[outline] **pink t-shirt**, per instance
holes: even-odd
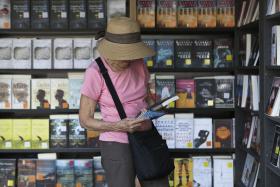
[[[102,58],[104,64],[108,71],[109,75],[121,101],[123,105],[125,111],[128,118],[135,118],[136,116],[142,109],[147,107],[147,104],[145,100],[147,93],[147,89],[149,77],[149,73],[142,59],[132,62],[129,67],[125,70],[121,72],[113,72],[110,67],[106,62],[104,58]],[[116,122],[120,120],[120,118],[110,93],[103,78],[98,66],[96,62],[93,62],[87,69],[85,74],[84,81],[82,86],[81,93],[99,103],[102,119],[107,122]],[[123,132],[105,132],[100,134],[100,140],[105,141],[112,141],[122,143],[128,143],[127,133]]]

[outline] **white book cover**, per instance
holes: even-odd
[[[31,91],[31,75],[13,75],[12,84],[12,109],[30,109]]]
[[[32,55],[32,39],[14,39],[13,42],[13,60],[12,67],[15,69],[31,69]]]
[[[193,161],[193,180],[194,186],[209,187],[213,186],[212,185],[212,164],[211,157],[209,156],[202,157],[202,156],[200,157],[192,157]]]
[[[237,26],[240,27],[241,26],[244,19],[244,15],[247,2],[245,1],[243,1],[242,5],[241,12],[238,22]]]
[[[229,159],[217,158],[213,157],[214,179],[214,187],[234,187],[234,182],[233,163],[233,159]]]
[[[258,49],[257,55],[254,62],[253,66],[257,66],[257,64],[259,60],[260,51]]]
[[[85,69],[89,66],[92,61],[92,39],[90,38],[78,38],[74,39],[74,69]]]
[[[274,25],[272,28],[271,44],[271,65],[277,65],[277,25]]]
[[[1,63],[0,69],[10,69],[12,68],[13,54],[13,39],[11,38],[4,38],[0,39],[0,65]]]
[[[252,18],[251,22],[253,22],[257,20],[257,16],[259,11],[259,2],[257,2],[257,5],[254,11],[254,14]]]
[[[175,147],[175,121],[174,116],[173,114],[169,114],[161,117],[156,120],[156,124],[155,125],[159,133],[161,134],[162,138],[166,140],[167,145],[169,149],[174,149]]]
[[[251,52],[252,48],[251,43],[252,45],[252,34],[246,34],[246,55],[245,62],[245,66],[248,66],[248,64],[250,60]]]
[[[276,28],[276,58],[277,60],[276,65],[279,66],[280,64],[280,26],[279,25],[275,26]]]
[[[212,123],[212,118],[195,118],[194,121],[194,138],[193,142],[194,144],[194,148],[212,148],[212,128],[213,130]]]
[[[235,130],[236,126],[235,122],[236,122],[235,118],[232,119],[233,121],[232,125],[233,124],[232,128],[233,126],[233,130],[232,134],[233,134],[232,138],[233,148],[236,148],[236,134]]]
[[[72,69],[73,67],[73,40],[70,38],[55,38],[53,42],[53,46],[54,64],[54,69]]]
[[[254,162],[255,158],[254,160],[254,157],[249,154],[247,154],[243,170],[241,180],[242,182],[246,187],[249,186],[250,179],[250,175],[251,175]]]
[[[247,146],[248,150],[251,146],[251,143],[254,131],[255,131],[255,128],[257,128],[257,118],[258,117],[254,116],[253,115],[251,124],[250,133],[248,139]]]
[[[189,148],[193,148],[193,138],[194,120],[194,115],[192,114],[175,114],[176,125],[175,126],[176,148],[180,149]]]
[[[252,92],[253,110],[255,111],[259,111],[259,105],[260,99],[259,92],[260,94],[259,83],[259,77],[255,75],[253,75],[251,76]]]
[[[79,109],[80,107],[80,99],[81,95],[80,91],[83,83],[84,74],[82,73],[70,73],[68,74],[69,82],[69,108],[72,109]]]
[[[69,81],[68,79],[64,79],[60,78],[62,79],[51,79],[51,109],[68,109],[69,107]]]
[[[52,40],[50,39],[33,39],[33,69],[51,69],[52,67]]]
[[[31,91],[32,95],[31,100],[32,98],[31,107],[33,109],[50,109],[50,91],[51,87],[50,83],[50,79],[32,79],[31,82]]]
[[[12,75],[0,75],[0,105],[0,109],[11,109],[12,95]]]
[[[248,86],[249,80],[249,79],[248,75],[243,75],[243,82],[242,87],[243,85],[242,92],[241,107],[244,108],[246,107],[247,100],[248,94],[249,84]]]
[[[276,96],[275,99],[272,109],[271,116],[279,116],[280,108],[280,92],[278,91]]]
[[[273,3],[274,2],[277,0],[268,0],[267,4],[268,6],[267,5],[267,10],[266,15],[271,15]]]
[[[107,21],[108,21],[112,20],[110,19],[116,17],[125,16],[126,14],[126,0],[113,0],[112,2],[112,0],[107,2]]]

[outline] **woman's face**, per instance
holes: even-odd
[[[122,71],[128,68],[131,62],[130,60],[107,60],[107,61],[112,69],[114,70],[112,71]]]

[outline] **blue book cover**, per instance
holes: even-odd
[[[173,68],[174,66],[174,40],[157,40],[156,44],[157,44],[156,48],[157,48],[156,66],[156,68]]]
[[[145,63],[148,68],[154,68],[156,60],[156,56],[152,56],[154,57],[145,57],[144,60]],[[147,39],[142,41],[149,47],[156,51],[156,41],[154,40]]]
[[[88,187],[92,187],[93,185],[93,161],[89,159],[84,159],[86,160],[76,160],[75,159],[74,164],[75,180],[76,186]]]
[[[36,165],[36,187],[54,187],[56,184],[56,160],[37,160]]]
[[[69,109],[79,109],[80,107],[80,98],[81,94],[80,91],[83,83],[83,79],[69,79]]]
[[[56,160],[57,176],[57,183],[56,185],[60,187],[74,187],[74,160]]]

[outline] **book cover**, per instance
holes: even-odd
[[[53,148],[63,148],[67,147],[68,141],[68,115],[50,115],[50,147]]]
[[[31,0],[31,28],[34,29],[48,29],[49,27],[49,0]]]
[[[50,25],[51,29],[59,30],[63,29],[64,30],[68,29],[68,16],[69,18],[68,11],[68,1],[66,0],[50,0]]]
[[[52,67],[52,40],[50,39],[33,39],[33,69],[51,69]]]
[[[12,69],[13,53],[13,39],[11,38],[1,38],[0,41],[0,61],[1,65],[0,69]]]
[[[195,156],[197,157],[192,157],[193,161],[193,174],[194,186],[212,187],[212,161],[210,156]]]
[[[92,60],[92,42],[91,38],[78,38],[74,39],[74,69],[85,69],[91,64]]]
[[[197,0],[178,0],[177,11],[177,15],[178,27],[181,28],[196,28],[197,26],[197,13],[198,15],[197,9],[198,5],[197,4]]]
[[[242,182],[246,187],[249,186],[250,178],[250,174],[251,174],[254,161],[255,160],[254,157],[249,154],[247,154],[243,170],[241,180]]]
[[[86,29],[87,27],[87,17],[86,13],[87,9],[86,4],[86,0],[69,0],[69,28],[75,30],[79,30]]]
[[[278,163],[280,152],[280,127],[278,126],[276,126],[275,129],[273,141],[271,153],[270,158],[270,163],[276,167],[279,167],[279,163]]]
[[[49,147],[49,119],[32,119],[32,149],[48,149]]]
[[[13,119],[13,148],[16,149],[31,149],[31,134],[32,128],[31,119]]]
[[[158,75],[160,76],[156,76],[156,102],[160,102],[160,101],[173,95],[175,95],[175,79],[174,75]],[[170,109],[175,107],[175,102],[173,102],[169,104]]]
[[[252,123],[252,117],[250,116],[246,116],[244,122],[244,131],[243,136],[242,143],[244,147],[247,147],[248,142],[250,134]]]
[[[2,0],[0,3],[1,16],[0,19],[0,29],[10,29],[11,27],[11,0]]]
[[[51,90],[50,92],[51,85],[50,84],[50,79],[33,79],[31,80],[32,84],[32,109],[50,109],[50,99],[51,99],[50,95]]]
[[[151,56],[153,57],[146,57],[144,58],[144,62],[148,68],[154,68],[156,64],[156,56]],[[145,39],[143,40],[144,44],[145,44],[149,47],[152,48],[155,52],[156,50],[156,40],[149,39]]]
[[[280,83],[280,78],[278,77],[274,77],[270,93],[269,101],[268,102],[266,111],[268,115],[272,115],[273,108],[276,103],[275,104],[276,96],[278,95]]]
[[[14,39],[13,42],[13,58],[12,65],[13,69],[31,69],[32,53],[32,39],[27,39],[23,38],[25,39]]]
[[[215,39],[214,42],[214,68],[229,68],[233,67],[233,44],[232,40],[228,38],[229,39]]]
[[[196,106],[197,108],[214,107],[215,91],[216,90],[215,86],[215,81],[213,78],[209,77],[203,77],[201,78],[195,78],[196,92],[196,97],[195,95],[196,101]]]
[[[56,186],[56,160],[36,160],[36,187],[52,187]]]
[[[157,40],[156,43],[157,54],[156,59],[156,68],[173,68],[174,66],[174,40]]]
[[[14,159],[0,159],[0,186],[7,187],[15,187],[16,185],[16,160]]]
[[[74,181],[75,183],[74,176],[74,160],[56,160],[56,176],[57,180],[56,185],[58,187],[73,187],[75,186]]]
[[[149,98],[150,98],[152,103],[151,104],[157,103],[156,102],[156,96],[157,98],[156,93],[156,86],[155,75],[156,74],[152,73],[150,75],[149,83],[148,81],[149,88],[148,92]]]
[[[95,185],[93,186],[98,187],[107,187],[108,185],[106,181],[105,172],[105,171],[102,166],[101,159],[101,157],[100,156],[97,156],[93,157],[94,174],[94,181]]]
[[[195,106],[195,85],[194,80],[188,79],[177,79],[176,82],[176,94],[179,98],[176,102],[176,108],[194,108]]]
[[[168,175],[168,179],[169,187],[174,187],[174,170]]]
[[[212,148],[212,118],[195,118],[194,121],[194,148]]]
[[[89,29],[105,29],[106,25],[106,14],[105,1],[101,0],[88,0],[87,3],[88,3],[87,7],[87,11],[88,17],[89,18],[91,19],[88,19],[88,26]]]
[[[11,119],[0,119],[0,149],[12,149],[13,145],[12,147],[13,141],[12,142],[13,137],[13,120]]]
[[[30,27],[30,0],[13,0],[12,3],[12,9],[11,13],[12,23],[12,29],[29,29]]]
[[[12,99],[11,100],[12,93],[11,88],[12,90],[12,85],[11,76],[7,76],[3,75],[2,77],[0,74],[0,109],[11,109],[11,105]]]
[[[217,0],[217,27],[234,27],[235,25],[235,1],[233,0]]]
[[[86,145],[87,138],[86,135],[86,131],[85,129],[81,127],[79,120],[79,115],[71,114],[73,115],[69,115],[69,147],[85,147]]]
[[[80,107],[80,98],[81,96],[80,91],[83,83],[83,79],[84,75],[81,73],[68,73],[69,87],[69,108],[72,109],[79,109]]]
[[[192,114],[175,114],[176,123],[175,124],[175,146],[177,149],[184,148],[193,148],[193,144],[194,120],[194,115]]]
[[[55,38],[53,41],[53,46],[54,64],[54,69],[72,69],[73,67],[73,39],[69,38]]]
[[[175,57],[176,61],[175,66],[177,68],[185,68],[194,67],[194,63],[193,58],[194,60],[193,53],[194,41],[192,40],[186,40],[180,39],[182,40],[176,40],[175,43]]]
[[[175,0],[157,0],[157,27],[160,28],[176,28],[177,26],[177,1]]]
[[[213,164],[214,186],[217,187],[234,187],[234,180],[233,165],[234,167],[233,159],[225,158],[217,158],[213,157]]]
[[[68,79],[51,79],[51,108],[54,109],[68,109],[69,107],[69,90],[68,86],[69,84]]]
[[[233,148],[233,120],[231,119],[215,119],[213,125],[215,126],[213,127],[214,133],[213,131],[214,138],[213,140],[214,148]]]
[[[80,186],[87,187],[92,187],[93,185],[93,160],[89,160],[83,159],[85,160],[74,160],[74,164],[75,180],[75,185],[76,187]]]
[[[174,171],[174,186],[179,186],[192,187],[193,185],[193,162],[192,158],[178,158],[174,159],[175,170]]]
[[[126,4],[126,0],[114,0],[112,1],[107,1],[107,22],[109,22],[111,18],[118,17],[126,16],[127,14],[126,8],[127,10]]]
[[[36,187],[36,160],[34,159],[19,159],[17,163],[17,186],[20,187]]]
[[[198,0],[198,27],[205,28],[212,28],[216,27],[217,20],[216,18],[217,14],[216,5],[216,0]]]
[[[137,20],[142,28],[154,28],[155,26],[155,0],[137,0]]]
[[[261,142],[261,134],[260,134],[261,132],[260,121],[258,117],[256,117],[256,123],[253,134],[251,142],[251,144],[250,149],[251,147],[253,151],[254,150],[256,153],[260,154],[261,148],[260,150]]]
[[[13,75],[12,86],[12,108],[15,109],[30,109],[31,107],[30,108],[31,92],[30,94],[31,86],[31,75]]]
[[[217,76],[216,78],[215,76],[216,86],[215,105],[216,108],[234,108],[234,76]]]
[[[200,40],[194,40],[194,59],[194,63],[193,61],[195,67],[200,68],[212,68],[213,66],[213,44],[212,40],[202,39],[198,39]]]
[[[170,114],[171,115],[165,115],[157,119],[156,120],[155,126],[160,134],[161,134],[162,138],[166,140],[167,145],[169,149],[174,149],[175,147],[175,130],[174,125],[175,127],[175,122],[174,115]]]

